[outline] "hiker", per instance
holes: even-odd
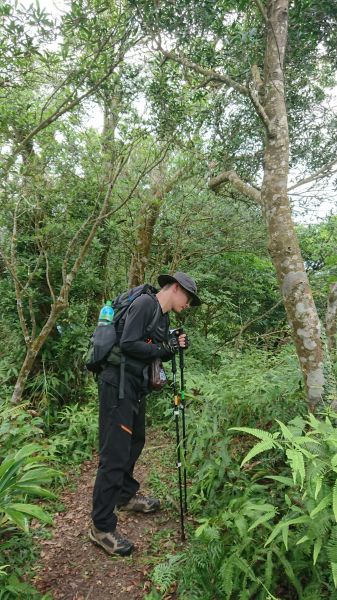
[[[178,314],[187,307],[200,305],[195,281],[184,272],[176,272],[173,276],[164,274],[157,277],[161,290],[141,294],[133,301],[127,311],[120,339],[119,348],[125,360],[123,373],[119,365],[106,364],[98,378],[100,408],[99,419],[99,462],[93,494],[92,524],[89,535],[92,541],[103,548],[108,554],[129,555],[134,547],[132,542],[122,537],[116,529],[117,521],[117,510],[151,513],[160,509],[159,499],[138,494],[139,484],[133,477],[134,466],[142,451],[145,441],[145,398],[149,390],[149,367],[156,357],[168,362],[180,348],[187,349],[188,341],[186,334],[170,334],[168,313],[172,311]],[[149,337],[147,329],[156,314],[154,326]]]

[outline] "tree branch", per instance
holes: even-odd
[[[22,286],[17,276],[16,248],[17,236],[17,214],[19,202],[15,207],[13,221],[13,230],[11,244],[11,271],[14,275],[14,283],[18,314],[25,342],[27,347],[30,347],[31,340],[28,329],[28,326],[24,315],[22,297]]]
[[[218,188],[223,184],[228,182],[232,183],[237,190],[248,197],[261,206],[261,194],[260,190],[249,184],[245,182],[233,171],[225,171],[214,177],[209,180],[208,186],[212,191],[217,192]]]
[[[266,24],[268,24],[268,17],[267,12],[261,0],[253,0],[254,4],[255,3],[259,10]]]
[[[288,192],[296,188],[316,180],[322,179],[336,172],[331,170],[334,165],[337,165],[337,159],[334,159],[322,167],[310,176],[307,177],[300,180],[294,184],[288,187]]]
[[[275,133],[268,117],[262,105],[259,100],[257,91],[255,90],[254,85],[246,86],[239,83],[229,76],[218,72],[212,69],[206,68],[192,61],[173,52],[165,50],[161,45],[160,41],[157,41],[157,47],[166,59],[172,60],[188,68],[201,75],[203,75],[204,79],[198,87],[204,87],[213,81],[216,81],[228,86],[250,99],[257,113],[267,130],[270,137],[274,137]]]
[[[172,60],[184,66],[189,68],[205,77],[210,81],[217,81],[221,82],[234,89],[240,93],[244,95],[249,97],[249,88],[237,82],[229,76],[225,74],[218,73],[217,71],[203,67],[184,57],[179,56],[173,52],[167,51],[161,46],[160,42],[157,42],[157,47],[166,59]]]

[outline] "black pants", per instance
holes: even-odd
[[[92,517],[95,527],[102,531],[115,531],[117,519],[114,509],[116,505],[126,504],[137,492],[140,484],[133,477],[134,466],[142,451],[145,441],[145,397],[141,384],[141,380],[125,372],[124,400],[119,401],[119,367],[109,369],[99,377],[99,399],[100,403],[99,422],[99,464],[93,494],[93,506]]]

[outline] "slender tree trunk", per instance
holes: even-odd
[[[40,332],[34,340],[27,343],[27,348],[26,355],[17,378],[14,388],[11,402],[16,403],[20,402],[31,371],[37,356],[53,328],[60,313],[67,307],[67,303],[59,299],[56,303],[52,305],[50,314],[45,324]]]
[[[275,267],[289,322],[292,329],[295,343],[306,386],[309,405],[313,411],[320,402],[324,393],[323,355],[320,324],[305,270],[291,214],[291,210],[287,193],[288,165],[288,149],[289,143],[287,114],[285,98],[283,67],[287,36],[288,10],[288,0],[268,0],[268,26],[265,62],[264,84],[262,101],[271,125],[271,131],[267,135],[264,176],[261,192],[261,198],[269,231],[269,250]]]
[[[163,166],[159,165],[151,174],[152,181],[151,194],[143,203],[137,221],[135,247],[131,260],[129,272],[129,287],[133,287],[144,283],[146,270],[147,265],[150,257],[155,226],[157,221],[166,196],[172,189],[177,181],[182,180],[183,170],[178,170],[168,181],[164,181],[165,177],[163,170]],[[184,178],[188,177],[185,174]]]
[[[102,136],[103,170],[102,181],[102,188],[107,186],[116,161],[116,153],[115,134],[120,108],[120,88],[117,82],[113,94],[105,99],[104,110],[104,122]],[[101,304],[104,299],[107,299],[109,284],[108,260],[112,241],[111,232],[108,221],[104,221],[98,233],[98,238],[101,248],[99,259],[100,276],[102,283],[102,288],[96,296],[94,304]]]
[[[337,281],[336,283],[331,284],[329,292],[328,299],[326,315],[326,330],[328,346],[329,351],[333,354],[336,350],[336,331],[337,309]]]

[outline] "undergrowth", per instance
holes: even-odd
[[[337,512],[335,462],[337,443],[333,422],[327,420],[320,430],[320,422],[307,420],[307,411],[296,356],[290,345],[274,355],[255,349],[241,353],[224,352],[216,372],[187,371],[187,397],[189,502],[189,510],[198,524],[185,551],[173,556],[155,567],[152,577],[154,587],[146,600],[156,600],[175,590],[178,597],[184,600],[273,600],[316,600],[320,598],[337,599]],[[251,432],[260,439],[252,450]]]
[[[95,383],[89,378],[85,394],[90,400],[81,404],[77,403],[61,408],[52,420],[45,421],[38,413],[36,409],[31,409],[28,402],[15,407],[8,402],[2,402],[0,414],[0,432],[2,439],[0,454],[1,461],[0,470],[0,534],[1,538],[0,559],[0,600],[11,600],[25,598],[50,600],[50,595],[41,596],[29,583],[31,568],[36,559],[37,551],[36,541],[38,536],[48,536],[48,528],[41,526],[31,534],[28,528],[28,522],[31,518],[50,523],[52,519],[49,513],[53,506],[49,502],[44,509],[32,502],[32,498],[41,496],[45,499],[54,499],[60,486],[66,484],[68,468],[72,471],[84,461],[92,456],[93,449],[97,446],[97,418],[98,410]],[[46,489],[46,483],[50,486],[53,478],[52,490]],[[38,453],[41,464],[36,463]]]

